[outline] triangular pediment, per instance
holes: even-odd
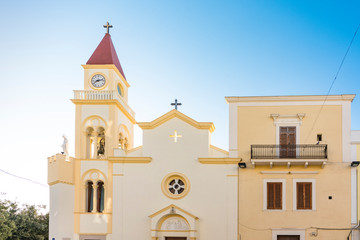
[[[185,214],[194,219],[198,219],[199,218],[194,215],[173,204],[170,205],[156,212],[149,216],[149,218],[153,218],[158,216],[162,216],[168,214],[176,214],[174,213],[181,215]]]
[[[154,120],[150,122],[139,122],[137,123],[140,128],[145,129],[153,129],[157,127],[174,118],[177,118],[185,122],[198,129],[206,129],[210,131],[212,133],[215,129],[214,124],[211,122],[199,122],[178,111],[174,109]]]

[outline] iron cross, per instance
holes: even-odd
[[[170,104],[173,106],[175,106],[175,110],[177,110],[177,106],[181,106],[182,104],[183,103],[178,103],[177,99],[175,99],[175,102]]]
[[[114,26],[110,25],[109,24],[107,21],[107,25],[103,25],[104,28],[107,28],[107,32],[109,35],[109,28],[112,28]]]

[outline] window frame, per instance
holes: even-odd
[[[81,210],[83,213],[94,214],[106,214],[108,210],[106,205],[107,195],[108,197],[107,188],[107,180],[105,176],[101,171],[94,169],[89,169],[82,175],[81,180],[82,184],[81,191]],[[88,182],[92,182],[92,208],[90,212],[88,210]],[[101,212],[98,211],[98,203],[99,197],[103,199],[103,204],[104,204]],[[99,192],[98,183],[102,182],[103,193],[98,196],[98,190]]]
[[[275,141],[276,145],[280,145],[280,128],[283,127],[295,127],[295,144],[299,144],[300,142],[300,129],[302,122],[302,117],[300,120],[299,116],[295,117],[289,117],[284,118],[284,116],[279,116],[276,118],[274,118],[275,134]],[[279,156],[280,156],[280,148],[276,150],[276,155]],[[296,156],[298,156],[298,151],[296,151]]]
[[[316,209],[316,180],[314,179],[293,179],[293,210],[296,211],[306,212],[307,211],[315,211]],[[303,183],[301,182],[308,183],[312,183],[311,190],[311,209],[298,209],[297,206],[297,183]]]
[[[305,230],[299,229],[291,229],[285,230],[279,229],[275,229],[273,230],[272,231],[272,240],[277,240],[277,236],[280,235],[298,235],[300,236],[300,240],[305,240]]]
[[[87,180],[86,183],[85,188],[86,186],[85,195],[85,212],[91,213],[93,211],[94,207],[93,199],[94,191],[94,182],[91,180]],[[90,185],[91,182],[91,187]]]
[[[105,185],[103,181],[102,180],[98,180],[96,183],[97,187],[96,188],[96,207],[96,212],[99,213],[103,213],[105,209]]]
[[[286,179],[264,179],[263,186],[263,210],[265,211],[269,211],[273,212],[278,211],[285,211],[286,209]],[[267,186],[268,183],[282,183],[282,195],[281,193],[282,199],[282,208],[280,209],[268,209],[267,206],[267,201],[268,197]]]

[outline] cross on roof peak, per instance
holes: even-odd
[[[176,98],[174,103],[171,103],[171,106],[175,106],[175,110],[177,110],[177,106],[181,106],[182,104],[183,103],[178,103],[178,101]]]
[[[107,28],[107,34],[109,34],[109,28],[110,28],[114,27],[111,25],[110,26],[108,21],[107,24],[102,26],[105,28]]]

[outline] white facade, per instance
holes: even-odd
[[[129,85],[120,70],[118,60],[111,64],[98,63],[97,55],[102,56],[112,49],[110,36],[106,35],[92,56],[91,64],[84,65],[84,90],[76,90],[72,102],[76,105],[75,140],[75,158],[59,154],[49,158],[50,212],[50,228],[49,239],[54,240],[166,240],[173,238],[180,240],[236,240],[238,236],[237,218],[238,214],[238,166],[239,158],[229,158],[228,152],[211,145],[210,138],[215,126],[210,122],[198,122],[176,110],[171,111],[150,122],[136,123],[135,113],[127,103]],[[143,130],[143,146],[133,148],[133,128],[137,123]]]

